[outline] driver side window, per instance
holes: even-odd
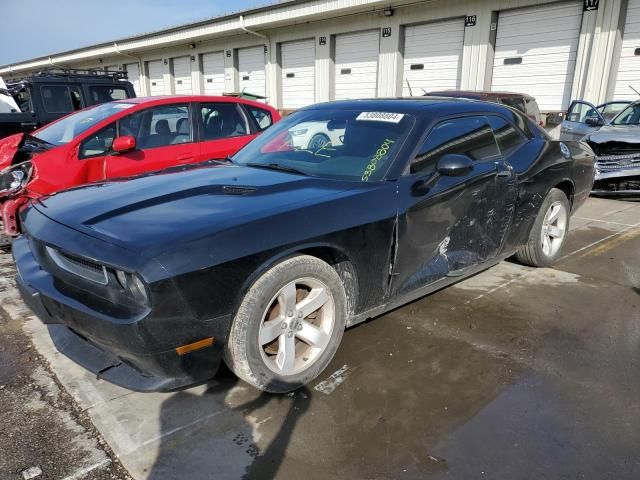
[[[470,116],[460,118],[448,119],[438,124],[432,129],[411,165],[411,173],[426,172],[434,170],[439,159],[446,154],[464,154],[476,162],[498,157],[500,153],[491,127],[486,117],[482,116]]]
[[[106,127],[87,138],[80,144],[79,153],[79,159],[86,159],[106,155],[111,149],[116,132],[115,123]]]

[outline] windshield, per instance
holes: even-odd
[[[616,125],[640,125],[640,103],[634,103],[625,108],[623,111],[612,120],[611,124]]]
[[[311,176],[367,182],[381,180],[390,166],[415,122],[413,117],[402,113],[353,110],[342,110],[337,105],[335,109],[305,110],[297,112],[271,127],[234,156],[232,161],[237,164],[284,171]]]
[[[66,144],[85,131],[98,123],[120,111],[134,106],[134,103],[111,102],[86,109],[70,115],[39,130],[33,135],[39,139],[54,145],[61,145]]]

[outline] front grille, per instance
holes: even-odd
[[[613,155],[610,154],[606,155],[597,156],[597,165],[600,171],[607,171],[630,168],[640,168],[640,153],[634,153],[636,154]]]
[[[50,259],[60,268],[68,272],[102,285],[107,285],[108,281],[107,272],[105,267],[92,261],[46,246],[46,252]]]

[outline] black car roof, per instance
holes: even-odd
[[[322,103],[303,108],[302,110],[335,109],[336,107],[347,110],[359,110],[432,115],[471,112],[505,112],[508,108],[499,104],[464,98],[422,96],[420,97],[380,98],[372,99],[345,100]]]

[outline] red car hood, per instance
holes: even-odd
[[[24,137],[24,133],[19,133],[17,134],[11,135],[0,140],[0,172],[11,165],[14,157],[17,152]]]

